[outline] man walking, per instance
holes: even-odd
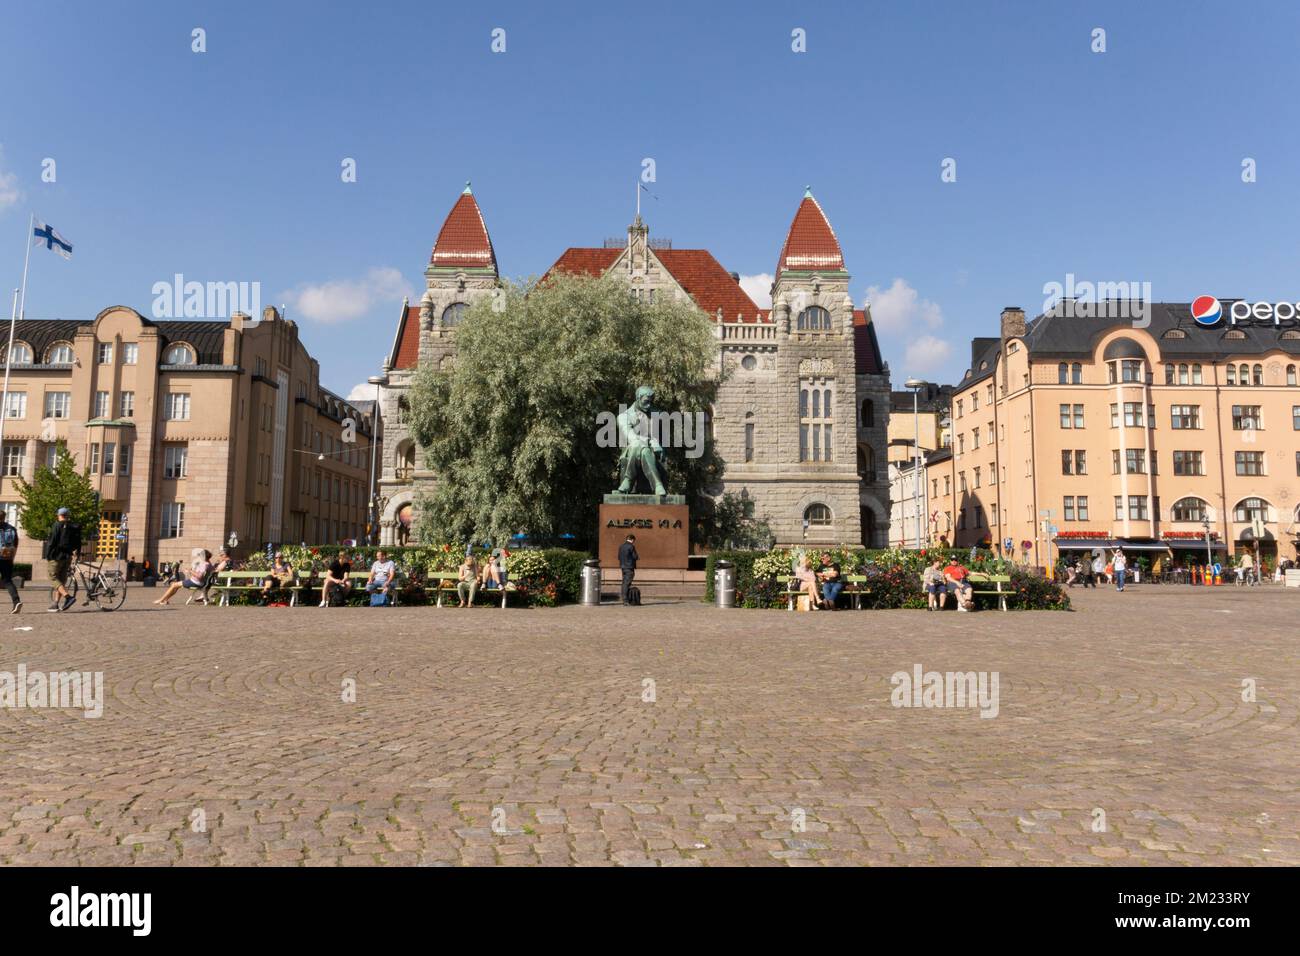
[[[1117,549],[1113,557],[1112,562],[1116,587],[1118,592],[1124,592],[1125,586],[1127,561],[1126,557],[1121,549]]]
[[[78,558],[82,543],[80,527],[70,519],[70,510],[66,507],[59,507],[56,514],[56,521],[47,536],[43,550],[43,557],[47,564],[47,571],[51,580],[56,586],[53,593],[53,602],[47,610],[53,612],[65,611],[75,601],[65,588],[74,559]]]
[[[636,566],[639,557],[635,547],[635,535],[629,534],[624,543],[620,546],[618,554],[619,564],[622,576],[620,591],[622,604],[627,605],[631,604],[629,597]]]
[[[13,609],[11,613],[17,614],[21,611],[22,604],[13,580],[14,561],[18,544],[18,533],[16,528],[7,522],[7,517],[4,512],[0,512],[0,582],[7,590],[13,603]]]

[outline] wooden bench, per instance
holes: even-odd
[[[231,593],[261,593],[263,582],[270,574],[269,570],[254,571],[244,570],[242,571],[224,571],[219,573],[217,583],[210,589],[219,593],[221,606],[229,606]],[[278,591],[289,593],[291,607],[296,605],[297,597],[303,586],[295,571],[288,583],[278,587],[272,587],[269,593],[273,594]]]
[[[868,579],[865,575],[841,575],[840,580],[845,584],[840,593],[841,597],[847,596],[852,600],[853,610],[861,610],[861,597],[871,594],[870,588],[866,586]],[[802,589],[790,587],[790,582],[796,579],[791,575],[781,575],[776,578],[777,583],[785,586],[781,593],[786,597],[788,605],[787,609],[793,611],[798,598],[806,593]]]
[[[344,594],[359,594],[366,595],[365,586],[370,576],[369,571],[355,571],[347,572],[346,579],[350,587]],[[323,588],[328,571],[315,571],[303,585],[304,590],[313,590],[319,593]],[[395,574],[389,592],[389,606],[397,606],[401,588],[404,578],[399,569]]]
[[[1008,610],[1006,601],[1013,600],[1016,596],[1015,592],[1010,586],[1011,579],[1009,575],[1000,575],[981,572],[969,572],[966,579],[971,586],[972,599],[978,595],[997,596],[999,609],[1004,612]],[[922,580],[924,587],[924,574]]]
[[[425,579],[431,584],[436,580],[438,584],[434,587],[437,597],[435,606],[442,607],[444,595],[453,596],[459,602],[458,588],[459,578],[459,571],[444,571],[440,572],[428,572]],[[508,595],[518,590],[516,584],[508,581],[503,588],[487,588],[481,585],[477,589],[476,598],[491,594],[495,600],[495,595],[500,594],[500,608],[507,608]]]

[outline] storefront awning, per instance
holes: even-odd
[[[1095,548],[1113,549],[1117,544],[1116,539],[1096,538],[1066,538],[1058,537],[1052,540],[1055,547],[1062,550],[1091,550]]]
[[[1169,543],[1164,541],[1144,540],[1138,540],[1120,539],[1118,546],[1127,551],[1167,551],[1170,547]]]
[[[1166,540],[1166,544],[1171,550],[1194,551],[1204,552],[1207,548],[1204,540],[1182,538]],[[1210,550],[1227,550],[1225,543],[1217,539],[1210,542]]]

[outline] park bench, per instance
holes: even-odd
[[[854,610],[860,610],[862,596],[871,594],[871,590],[867,585],[868,578],[864,575],[842,575],[841,579],[844,583],[844,587],[840,593],[840,597],[850,597]],[[781,593],[787,600],[788,610],[793,611],[798,598],[805,593],[800,588],[793,588],[789,585],[795,580],[790,574],[776,577],[777,584],[785,585]]]
[[[346,578],[350,587],[345,594],[357,594],[366,595],[365,586],[369,578],[369,571],[359,571],[355,570],[347,573]],[[328,573],[325,569],[313,572],[304,586],[305,590],[315,591],[318,599]],[[395,574],[389,593],[389,601],[388,606],[397,606],[403,579],[403,573],[398,569]]]
[[[459,601],[457,586],[459,582],[459,571],[442,571],[440,572],[428,572],[426,578],[430,586],[436,593],[436,606],[442,607],[444,594]],[[500,606],[503,610],[507,605],[508,595],[517,591],[516,585],[512,582],[507,582],[503,588],[486,588],[480,585],[476,593],[476,597],[487,595],[495,596],[500,593]]]
[[[971,586],[972,599],[976,596],[997,596],[999,609],[1004,612],[1008,610],[1007,605],[1007,600],[1014,600],[1016,593],[1010,586],[1011,579],[1009,575],[1002,575],[979,572],[969,572],[966,580]],[[921,579],[924,583],[924,574]]]
[[[270,572],[266,570],[256,571],[245,570],[241,571],[223,571],[218,574],[218,581],[212,589],[220,594],[220,604],[227,607],[232,593],[251,593],[260,594],[263,582]],[[295,572],[289,583],[278,587],[273,587],[269,593],[273,595],[277,592],[288,593],[290,598],[290,606],[296,606],[297,597],[303,586]]]

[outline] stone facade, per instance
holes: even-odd
[[[639,215],[628,229],[625,246],[568,250],[551,270],[622,276],[639,296],[693,301],[714,320],[720,383],[710,434],[727,466],[717,494],[731,492],[753,502],[754,514],[768,523],[780,544],[887,544],[889,516],[885,450],[890,389],[888,367],[880,359],[868,310],[855,310],[837,242],[818,204],[808,193],[795,216],[772,290],[773,309],[759,308],[706,250],[673,250],[670,243],[653,243]],[[427,289],[418,308],[404,302],[394,346],[385,368],[384,413],[387,449],[379,484],[384,502],[381,541],[399,543],[421,495],[433,490],[437,478],[425,468],[406,426],[403,407],[415,367],[443,367],[455,358],[455,306],[491,294],[498,281],[496,262],[480,211],[467,187],[442,228],[426,275]]]

